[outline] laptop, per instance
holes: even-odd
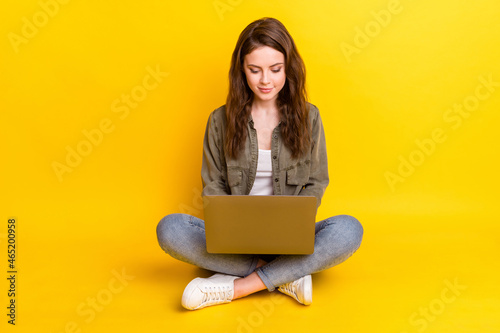
[[[316,197],[312,196],[252,195],[220,195],[210,196],[203,196],[205,227],[207,249],[209,253],[258,254],[312,254],[314,251],[316,207]]]

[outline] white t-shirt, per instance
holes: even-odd
[[[259,149],[258,162],[256,176],[255,181],[249,195],[273,195],[272,173],[271,150],[267,150]]]

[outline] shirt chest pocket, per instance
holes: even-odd
[[[227,171],[227,179],[229,187],[232,188],[236,187],[240,185],[242,181],[243,172],[241,169],[237,168],[228,168]]]
[[[302,186],[306,185],[309,179],[310,165],[309,161],[307,161],[293,166],[289,168],[286,172],[286,181],[287,185],[291,185]]]

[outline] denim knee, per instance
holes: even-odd
[[[338,224],[341,226],[344,233],[349,242],[353,246],[353,250],[357,250],[360,246],[363,236],[364,231],[363,227],[359,221],[355,217],[348,215],[338,215],[333,218],[336,224]]]
[[[158,224],[156,230],[157,234],[157,238],[160,246],[167,254],[172,254],[173,250],[176,246],[175,245],[176,236],[184,218],[183,214],[175,213],[164,216]]]

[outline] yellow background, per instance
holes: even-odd
[[[7,275],[6,235],[8,217],[17,218],[17,326],[7,325],[7,280],[1,278],[1,327],[13,332],[173,332],[201,330],[209,332],[331,331],[338,332],[496,332],[500,330],[499,244],[498,177],[500,86],[500,4],[496,1],[409,0],[393,1],[252,1],[248,0],[192,1],[70,1],[54,6],[55,0],[29,1],[7,0],[0,5],[0,42],[1,252],[1,276]],[[208,113],[225,103],[230,57],[240,32],[251,22],[266,15],[281,20],[292,35],[305,62],[310,101],[320,109],[326,132],[331,182],[318,213],[318,220],[337,214],[349,214],[358,218],[366,229],[362,246],[346,263],[313,276],[313,304],[307,308],[281,294],[264,291],[231,304],[192,312],[184,311],[179,304],[183,289],[192,278],[210,273],[171,259],[157,244],[155,226],[167,213],[186,212],[201,217],[201,146]],[[53,163],[66,164],[68,150],[86,146],[84,131],[97,130],[104,120],[111,127],[91,149],[71,171],[58,176]],[[444,117],[455,104],[473,101],[478,88],[484,97],[456,129]],[[401,160],[411,158],[425,157],[413,171],[391,186],[386,177],[388,172],[398,176]],[[441,129],[447,139],[423,156],[415,140],[430,140],[435,129]],[[125,115],[121,98],[133,92],[148,94]],[[450,301],[449,282],[466,286]],[[482,78],[489,78],[498,86],[479,88]],[[151,80],[150,71],[156,69],[163,73],[158,81]],[[126,272],[128,279],[118,283],[116,272]],[[99,311],[90,308],[91,298],[97,299]],[[428,317],[417,313],[430,308]]]

